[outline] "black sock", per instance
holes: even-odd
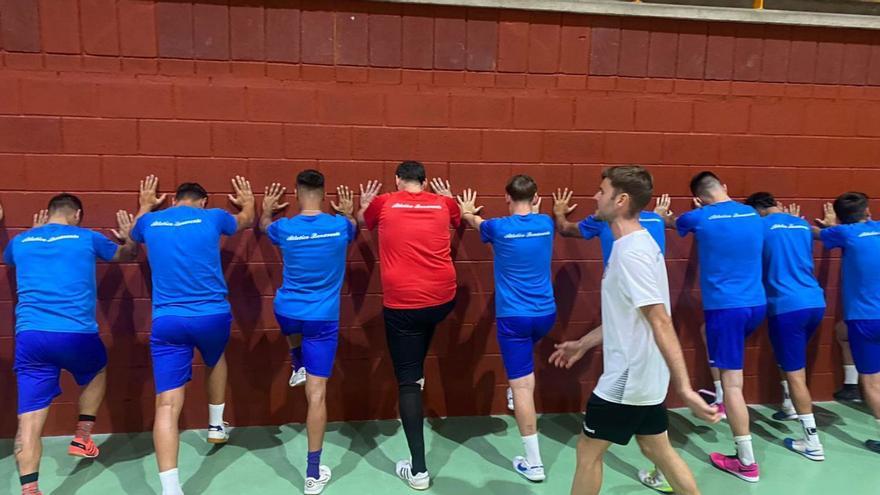
[[[79,421],[84,421],[95,422],[96,420],[96,416],[90,415],[86,415],[80,414],[78,420]]]
[[[412,474],[418,474],[427,471],[425,459],[423,412],[421,388],[419,384],[412,383],[399,385],[399,407],[402,425],[406,436],[412,459]]]
[[[26,475],[20,476],[20,484],[23,485],[30,483],[37,482],[38,480],[38,472],[34,472]]]

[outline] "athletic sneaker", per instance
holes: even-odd
[[[289,387],[295,387],[303,385],[306,381],[307,377],[306,369],[304,367],[300,367],[300,368],[293,370],[289,380]]]
[[[99,454],[99,450],[92,439],[85,440],[79,437],[75,437],[71,442],[68,448],[68,454],[72,456],[86,458],[96,458]]]
[[[796,420],[798,419],[798,415],[795,409],[791,408],[792,409],[783,409],[773,414],[772,417],[774,420],[779,421]]]
[[[858,384],[844,384],[842,388],[833,394],[834,400],[841,402],[862,402],[862,396]]]
[[[724,406],[723,402],[717,401],[717,396],[715,392],[710,390],[704,389],[699,389],[698,392],[702,397],[708,404],[716,406],[720,415],[720,419],[725,420],[727,419],[726,410]]]
[[[723,403],[717,403],[713,404],[713,405],[717,406],[719,415],[721,420],[726,420],[727,418],[726,409]]]
[[[223,444],[227,442],[229,438],[229,423],[225,422],[221,425],[209,425],[208,431],[207,442],[214,444]]]
[[[716,468],[729,473],[747,482],[755,483],[759,481],[759,468],[757,463],[747,466],[743,465],[736,456],[729,456],[719,453],[711,453],[710,458],[711,462]]]
[[[408,483],[410,487],[416,490],[427,490],[430,486],[430,479],[428,471],[414,475],[412,472],[412,468],[411,461],[407,460],[401,460],[396,465],[396,472],[397,476]]]
[[[316,495],[321,493],[330,480],[332,475],[329,466],[321,465],[319,469],[319,477],[318,479],[307,477],[305,481],[304,492],[305,495]]]
[[[424,391],[425,385],[425,379],[423,376],[421,379],[416,382],[420,385],[420,390],[423,391]]]
[[[802,440],[797,440],[790,438],[785,438],[784,443],[787,448],[792,451],[798,453],[811,460],[816,461],[824,461],[825,459],[824,450],[821,444],[814,446],[808,445],[806,441]]]
[[[507,388],[507,407],[509,411],[514,411],[515,409],[514,402],[513,393],[511,388]]]
[[[880,441],[874,440],[868,440],[864,443],[866,447],[873,452],[880,454]]]
[[[545,473],[543,465],[531,466],[523,456],[516,456],[513,460],[513,466],[515,471],[530,481],[535,482],[540,482],[546,479]]]
[[[654,468],[649,471],[647,470],[639,470],[638,477],[642,484],[659,492],[669,494],[674,493],[673,489],[661,472]]]

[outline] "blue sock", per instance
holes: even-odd
[[[301,347],[290,348],[290,354],[292,366],[295,370],[299,369],[303,366],[302,349]]]
[[[317,451],[308,453],[307,476],[308,477],[316,479],[320,478],[320,460],[322,449]]]

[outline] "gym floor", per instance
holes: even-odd
[[[815,412],[828,460],[817,464],[784,449],[782,438],[800,434],[798,422],[778,422],[770,418],[774,410],[759,406],[751,407],[752,425],[756,453],[761,469],[761,482],[753,486],[715,469],[707,461],[711,451],[733,452],[733,442],[726,422],[708,427],[683,410],[670,411],[670,437],[693,470],[704,495],[753,494],[801,494],[844,493],[851,495],[878,494],[880,457],[863,448],[864,439],[879,437],[875,422],[861,404],[818,403]],[[487,493],[509,495],[568,494],[576,460],[574,449],[580,430],[580,415],[545,415],[539,420],[542,454],[549,478],[541,484],[532,484],[512,472],[510,457],[522,454],[521,442],[512,417],[465,417],[427,420],[426,437],[428,465],[434,480],[430,493],[445,495]],[[306,446],[305,426],[299,423],[273,427],[234,428],[228,445],[214,448],[204,441],[205,431],[187,431],[181,436],[180,471],[186,494],[281,494],[302,493]],[[161,492],[149,433],[96,436],[102,455],[96,460],[80,460],[66,456],[67,437],[45,438],[39,485],[45,494],[156,494]],[[405,440],[397,420],[349,423],[329,424],[322,462],[332,468],[334,477],[323,493],[328,495],[351,494],[414,494],[393,472],[395,462],[407,456]],[[606,457],[605,482],[601,493],[619,495],[653,493],[640,485],[636,477],[637,469],[649,466],[633,440],[627,447],[614,446]],[[5,485],[8,494],[19,491],[11,440],[0,440],[0,488]]]

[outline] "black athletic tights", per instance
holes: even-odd
[[[454,306],[454,300],[442,305],[416,309],[402,309],[384,308],[384,316],[387,342],[399,388],[399,407],[401,420],[411,454],[413,475],[426,471],[423,423],[423,410],[420,380],[424,378],[424,363],[436,326],[450,313]]]

